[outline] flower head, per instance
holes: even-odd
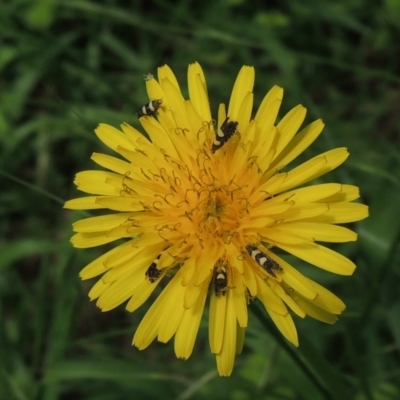
[[[76,233],[71,240],[75,247],[84,248],[102,245],[122,238],[127,240],[92,262],[81,271],[82,280],[102,275],[88,295],[105,312],[127,301],[126,309],[132,312],[142,305],[161,282],[166,285],[141,322],[132,343],[140,349],[146,348],[156,337],[163,343],[175,336],[175,353],[186,360],[192,352],[206,300],[210,296],[209,337],[211,351],[216,355],[218,371],[222,375],[231,375],[236,354],[241,350],[248,321],[248,303],[255,298],[260,300],[277,327],[288,340],[297,346],[298,338],[290,311],[303,318],[307,315],[327,323],[333,323],[345,307],[344,303],[328,290],[303,275],[274,252],[278,248],[322,269],[341,275],[351,275],[356,266],[348,259],[317,242],[344,242],[357,240],[354,232],[337,224],[361,220],[369,214],[366,206],[351,202],[359,197],[358,187],[331,182],[304,187],[308,182],[338,167],[349,156],[346,148],[338,148],[319,155],[292,169],[282,170],[318,137],[324,126],[321,120],[315,121],[298,132],[307,110],[299,104],[275,124],[283,95],[282,88],[275,86],[265,96],[256,114],[252,119],[254,69],[244,65],[236,79],[227,111],[224,104],[219,105],[217,122],[212,118],[204,73],[198,63],[188,66],[189,101],[184,99],[174,73],[166,65],[158,69],[158,81],[149,75],[145,82],[151,102],[139,110],[140,121],[149,138],[127,124],[122,124],[121,130],[101,123],[95,131],[99,139],[124,159],[93,153],[92,160],[109,171],[86,171],[76,174],[75,185],[89,196],[68,201],[64,207],[72,209],[109,209],[112,213],[78,221],[73,226]]]

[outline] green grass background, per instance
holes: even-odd
[[[233,399],[288,399],[379,400],[400,399],[400,271],[399,234],[400,182],[399,114],[400,106],[400,2],[396,0],[299,1],[189,0],[95,0],[9,0],[0,3],[0,321],[0,400],[20,400]],[[172,67],[186,91],[187,64],[198,60],[205,70],[214,116],[219,102],[227,102],[237,73],[243,64],[256,66],[255,107],[274,83],[286,88],[282,113],[302,102],[308,109],[307,122],[322,117],[327,125],[321,138],[305,153],[309,157],[334,147],[348,146],[351,156],[344,166],[323,179],[360,185],[362,201],[370,206],[370,218],[352,226],[359,234],[358,242],[333,247],[359,265],[353,277],[339,277],[310,267],[291,257],[292,264],[339,295],[348,307],[335,326],[295,317],[302,345],[297,350],[280,336],[262,309],[253,304],[244,353],[238,357],[231,378],[218,378],[214,358],[209,352],[205,314],[194,353],[188,361],[176,360],[172,344],[154,343],[142,353],[131,346],[132,335],[148,305],[131,315],[122,308],[103,314],[86,298],[92,283],[78,280],[79,270],[106,249],[76,250],[70,245],[71,223],[85,214],[61,209],[64,201],[77,195],[72,183],[75,172],[95,166],[88,160],[93,151],[107,151],[95,137],[93,130],[100,121],[118,126],[123,120],[139,128],[135,110],[147,102],[143,75],[166,63]]]

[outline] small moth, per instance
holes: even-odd
[[[148,103],[139,109],[137,111],[138,118],[140,118],[144,116],[151,116],[155,114],[160,107],[162,103],[162,100],[160,99],[156,99],[158,100],[153,100]]]
[[[282,267],[274,260],[269,256],[261,251],[255,246],[251,245],[246,245],[246,249],[249,255],[262,267],[271,275],[276,278],[276,276],[273,271],[273,270],[278,271],[283,271]]]
[[[217,267],[216,268],[214,274],[214,289],[215,293],[217,296],[224,295],[227,289],[227,274],[226,267],[222,265],[221,265]]]
[[[145,275],[151,283],[153,283],[157,281],[157,280],[160,276],[162,272],[162,271],[157,268],[158,264],[160,258],[162,253],[161,252],[151,264],[147,270],[145,274]]]
[[[212,145],[212,151],[213,153],[219,149],[234,135],[237,130],[238,122],[234,121],[229,121],[229,117],[228,116],[217,131],[216,136]]]

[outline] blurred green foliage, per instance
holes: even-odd
[[[396,0],[300,1],[186,0],[102,0],[98,1],[12,0],[0,3],[0,255],[0,400],[32,400],[213,399],[317,399],[395,400],[400,398],[400,254],[399,250],[400,158],[399,136],[400,80],[400,2]],[[359,266],[353,277],[343,278],[310,268],[294,258],[291,263],[338,294],[347,303],[347,310],[335,326],[326,326],[310,319],[296,321],[300,334],[301,348],[295,350],[276,331],[262,311],[254,305],[243,354],[238,357],[232,378],[218,378],[214,358],[208,351],[206,315],[192,357],[189,361],[176,360],[172,345],[155,343],[143,353],[131,347],[131,337],[145,310],[129,315],[122,308],[103,314],[86,297],[92,283],[79,281],[78,271],[105,249],[75,250],[70,246],[71,223],[84,214],[62,210],[63,201],[77,195],[72,183],[75,172],[91,167],[90,153],[105,150],[92,133],[99,121],[117,125],[124,121],[139,127],[134,111],[147,101],[142,74],[155,73],[157,66],[169,63],[185,88],[187,64],[198,60],[205,70],[213,113],[220,102],[227,102],[237,72],[243,64],[256,66],[255,105],[272,85],[279,84],[286,89],[282,113],[300,102],[308,108],[308,121],[322,117],[327,125],[321,139],[306,152],[307,157],[334,147],[347,146],[352,156],[344,166],[328,175],[327,180],[355,184],[361,187],[362,201],[370,205],[371,218],[354,225],[359,235],[359,242],[336,247]]]

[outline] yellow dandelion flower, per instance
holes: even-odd
[[[297,332],[290,311],[303,318],[307,315],[327,323],[333,323],[345,307],[344,303],[328,290],[303,275],[273,251],[278,248],[322,269],[341,275],[351,275],[356,267],[349,259],[318,243],[355,241],[358,235],[339,224],[361,220],[368,215],[367,206],[351,202],[359,197],[358,187],[337,183],[328,183],[304,186],[308,182],[336,168],[348,158],[348,152],[344,147],[328,151],[292,169],[282,170],[317,139],[325,124],[319,119],[299,131],[307,111],[301,104],[288,112],[279,123],[275,123],[283,95],[283,89],[275,86],[267,94],[252,119],[254,69],[244,65],[236,79],[227,111],[224,104],[219,105],[217,123],[212,118],[204,73],[197,62],[188,68],[189,100],[185,99],[175,76],[168,66],[158,68],[158,81],[148,74],[145,82],[151,102],[137,112],[148,138],[126,123],[118,129],[102,123],[95,131],[99,139],[125,160],[94,152],[92,160],[108,171],[91,170],[78,173],[74,181],[78,189],[91,195],[67,201],[65,207],[71,209],[110,209],[113,213],[84,219],[73,224],[75,234],[70,241],[78,248],[94,247],[124,238],[126,242],[114,248],[85,267],[80,273],[82,280],[102,275],[88,295],[105,312],[127,301],[126,309],[132,313],[146,301],[162,280],[166,285],[143,318],[133,338],[133,345],[145,349],[155,338],[165,343],[175,335],[174,347],[177,357],[187,359],[192,353],[206,300],[209,295],[209,339],[211,352],[215,354],[219,375],[231,375],[236,354],[241,351],[248,320],[248,303],[258,297],[280,331],[289,341],[298,346]]]

